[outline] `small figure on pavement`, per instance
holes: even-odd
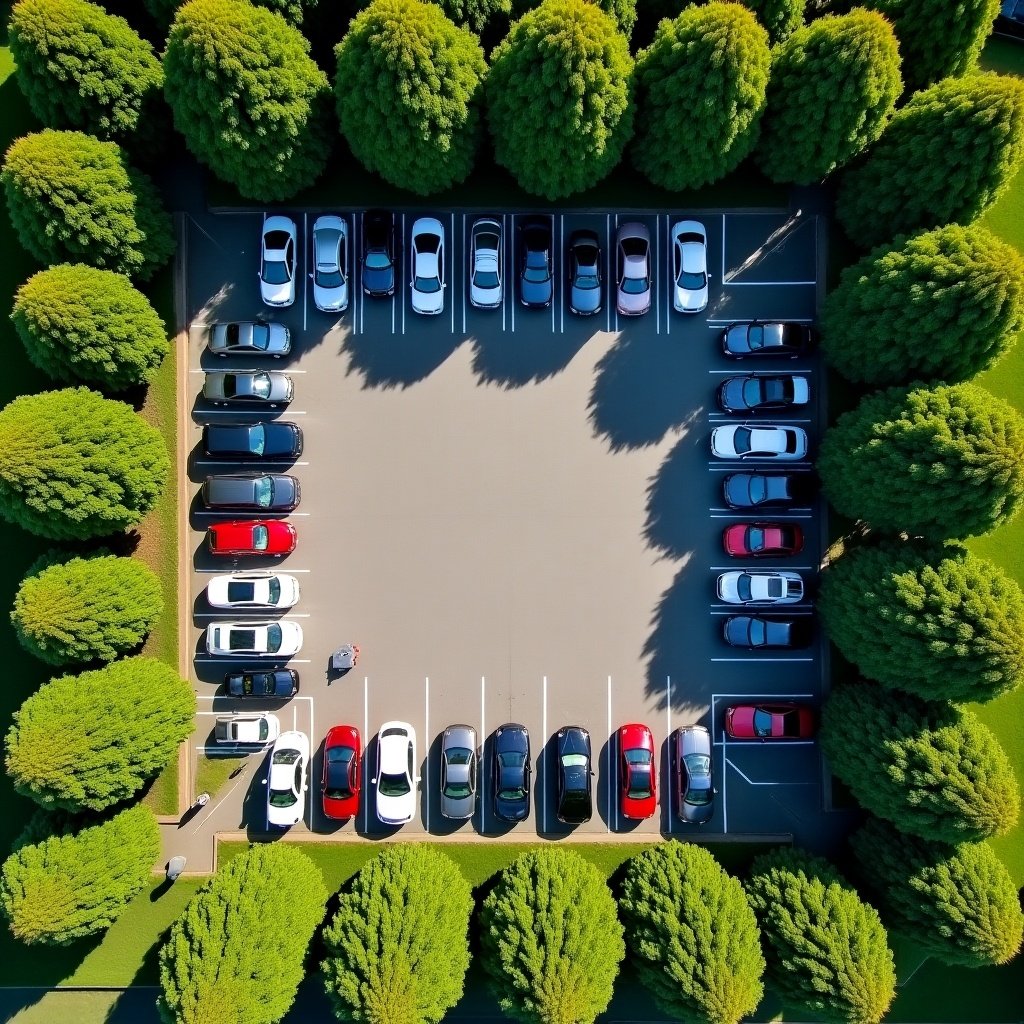
[[[200,808],[204,806],[209,802],[210,798],[210,793],[204,792],[197,797],[196,804]]]

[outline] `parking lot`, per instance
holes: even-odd
[[[810,617],[823,538],[821,501],[754,517],[731,512],[722,501],[721,478],[741,466],[710,456],[710,431],[733,418],[718,411],[714,391],[725,376],[758,371],[797,372],[810,379],[811,411],[759,419],[807,428],[811,455],[796,468],[810,470],[824,415],[819,358],[726,360],[716,339],[725,324],[750,318],[813,322],[822,255],[817,218],[779,212],[679,211],[658,214],[556,213],[553,218],[555,297],[549,309],[529,311],[513,300],[518,216],[504,214],[505,288],[501,309],[477,310],[467,302],[467,234],[475,214],[435,211],[447,232],[444,314],[427,318],[410,311],[408,235],[414,215],[398,214],[400,279],[393,299],[369,299],[355,286],[349,311],[339,317],[316,310],[308,282],[312,212],[293,214],[299,229],[298,296],[292,308],[272,311],[260,304],[258,275],[261,214],[221,214],[190,221],[187,245],[191,434],[184,442],[191,482],[193,661],[201,711],[195,746],[205,746],[215,715],[243,709],[241,702],[217,694],[225,672],[241,663],[206,655],[204,631],[215,618],[202,593],[212,574],[273,566],[300,579],[302,600],[287,616],[303,625],[304,647],[289,664],[301,673],[300,695],[288,703],[247,702],[310,734],[313,752],[305,826],[318,833],[386,833],[374,814],[371,788],[380,723],[401,718],[416,729],[420,811],[402,834],[441,834],[457,829],[520,840],[531,834],[631,832],[689,835],[695,830],[670,813],[668,736],[679,726],[701,722],[712,730],[717,797],[714,817],[701,833],[807,833],[823,811],[818,745],[726,742],[720,725],[724,706],[742,700],[788,695],[819,703],[823,671],[820,631],[808,649],[756,653],[727,646],[720,636],[725,607],[714,597],[717,573],[750,565],[725,555],[721,534],[728,523],[759,518],[800,523],[806,542],[800,555],[757,566],[800,570],[809,597],[786,611]],[[298,532],[297,550],[284,559],[214,559],[202,540],[210,522],[244,516],[204,512],[196,494],[206,475],[259,469],[298,476],[303,500],[288,518]],[[295,463],[234,465],[205,458],[200,441],[203,423],[271,418],[295,422],[305,434],[304,452]],[[510,720],[530,728],[534,766],[533,804],[529,821],[511,828],[494,817],[489,797],[492,730]],[[614,730],[628,721],[649,725],[660,753],[659,815],[629,823],[617,813]],[[481,741],[483,798],[471,823],[450,823],[438,814],[439,733],[456,721],[473,725]],[[366,746],[363,799],[357,819],[331,822],[319,811],[323,740],[330,725],[357,725]],[[574,831],[555,819],[553,735],[567,723],[589,729],[594,752],[594,816]],[[622,220],[641,220],[652,234],[654,280],[652,309],[639,319],[615,314],[611,239]],[[283,369],[294,379],[295,398],[286,409],[215,409],[201,397],[204,370],[229,368]],[[699,315],[672,311],[669,228],[682,215],[702,221],[708,232],[709,306]],[[292,331],[293,351],[285,360],[217,359],[202,349],[210,322],[259,317],[284,322]],[[603,312],[586,320],[569,312],[563,272],[567,239],[581,226],[598,231],[605,261]],[[264,772],[252,771],[229,794],[239,822],[255,836],[266,832]],[[329,654],[349,640],[363,652],[355,670],[331,680]],[[360,211],[334,211],[349,217],[356,256],[362,243]]]

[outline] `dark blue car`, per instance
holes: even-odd
[[[290,669],[264,670],[259,669],[245,670],[229,673],[224,677],[229,696],[244,698],[287,699],[297,693],[299,686],[299,677],[297,671]]]
[[[513,822],[525,820],[530,812],[530,787],[531,761],[529,733],[524,725],[509,723],[498,728],[495,732],[493,770],[495,814],[503,820]]]
[[[533,217],[527,219],[522,226],[520,241],[520,301],[529,308],[545,308],[551,304],[553,292],[552,259],[552,230],[550,217]]]
[[[361,262],[362,287],[365,294],[371,297],[387,297],[393,295],[395,290],[395,214],[379,210],[370,210],[363,216],[363,242]]]

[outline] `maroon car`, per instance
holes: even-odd
[[[764,741],[796,740],[812,738],[815,731],[815,712],[810,706],[793,702],[731,705],[726,711],[724,725],[727,736],[734,739],[756,739]]]
[[[728,555],[736,557],[777,557],[794,555],[800,552],[803,546],[803,533],[798,525],[787,523],[764,523],[738,523],[728,526],[723,532],[723,547]]]

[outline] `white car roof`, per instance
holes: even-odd
[[[385,722],[381,727],[378,740],[379,756],[379,766],[381,773],[390,774],[405,774],[408,770],[408,746],[410,742],[414,742],[415,733],[411,726],[407,723],[396,721]],[[384,736],[391,730],[401,731],[399,734]]]

